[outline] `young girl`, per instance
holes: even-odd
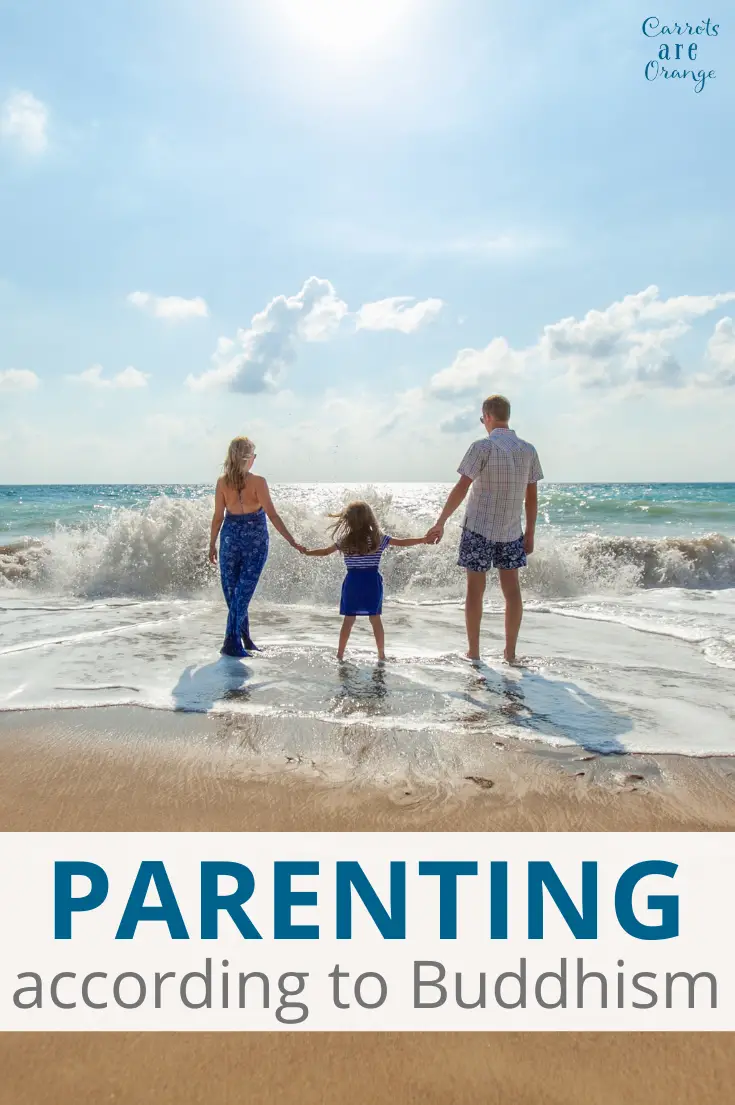
[[[384,644],[384,632],[381,618],[383,595],[383,580],[379,570],[382,555],[389,544],[401,547],[408,547],[427,543],[425,538],[397,538],[381,534],[378,523],[370,506],[366,502],[359,501],[348,504],[340,514],[329,516],[337,520],[331,530],[335,542],[329,547],[307,551],[305,555],[324,556],[339,552],[343,555],[347,572],[342,588],[340,610],[344,618],[339,638],[337,658],[342,660],[356,616],[369,616],[375,638],[379,659],[385,661]]]

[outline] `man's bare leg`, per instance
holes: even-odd
[[[467,585],[465,609],[465,615],[468,645],[467,655],[470,660],[480,660],[480,632],[483,609],[483,600],[486,584],[486,573],[467,570]]]
[[[499,574],[500,585],[505,601],[505,632],[506,644],[504,654],[504,659],[510,663],[516,662],[516,646],[522,619],[523,609],[522,597],[518,573],[518,569],[500,569]]]

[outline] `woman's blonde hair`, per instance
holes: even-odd
[[[328,516],[337,519],[331,531],[335,543],[344,555],[364,555],[377,550],[381,540],[381,532],[375,515],[369,504],[363,501],[356,501],[347,505],[340,513]]]
[[[255,456],[255,446],[250,438],[242,436],[233,439],[230,443],[223,467],[225,481],[239,493],[244,486],[249,469],[248,462]]]

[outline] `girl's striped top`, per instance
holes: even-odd
[[[359,555],[347,555],[343,554],[346,568],[351,569],[355,568],[360,569],[379,569],[381,558],[391,539],[389,535],[384,535],[378,549],[370,553]]]

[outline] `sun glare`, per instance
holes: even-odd
[[[405,19],[413,0],[280,0],[278,7],[284,30],[298,37],[303,44],[315,46],[334,53],[356,53],[394,37],[400,25]]]

